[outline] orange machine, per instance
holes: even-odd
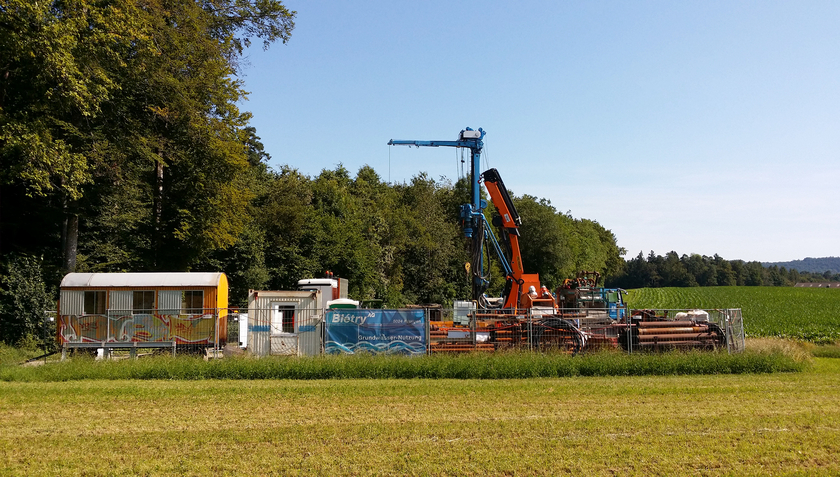
[[[555,307],[554,301],[550,294],[543,294],[538,274],[525,274],[519,244],[519,227],[521,219],[497,170],[493,168],[486,171],[482,174],[484,184],[499,215],[493,219],[493,224],[499,227],[501,231],[500,240],[505,246],[508,255],[503,265],[507,274],[507,282],[502,308],[508,309],[527,308],[537,305]],[[534,290],[529,294],[532,286]]]

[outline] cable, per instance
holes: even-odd
[[[571,340],[571,347],[570,351],[574,354],[580,352],[584,345],[585,341],[582,332],[571,322],[565,319],[556,317],[549,317],[537,320],[533,322],[533,330],[531,338],[532,345],[539,347],[549,346],[555,344],[559,347],[561,346],[560,338]]]

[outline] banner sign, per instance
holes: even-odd
[[[423,310],[385,310],[353,309],[335,309],[327,311],[325,322],[326,326],[326,335],[325,352],[335,354],[341,353],[354,354],[359,352],[376,353],[390,353],[414,355],[423,355],[426,351],[425,328],[425,314]]]

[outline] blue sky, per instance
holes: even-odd
[[[435,178],[458,179],[459,163],[455,149],[387,147],[389,139],[453,140],[464,127],[484,128],[486,167],[496,167],[513,193],[548,199],[557,210],[597,221],[614,233],[630,259],[641,252],[717,255],[730,259],[773,261],[840,255],[840,2],[710,2],[512,2],[376,1],[356,2],[287,0],[286,5],[299,13],[290,42],[250,50],[242,79],[251,95],[242,108],[248,110],[276,169],[285,163],[312,177],[341,163],[352,173],[369,164],[385,180],[403,183],[422,171]]]

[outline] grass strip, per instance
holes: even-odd
[[[820,346],[816,346],[811,350],[812,356],[820,358],[840,358],[840,345],[822,345]]]
[[[207,379],[230,380],[293,379],[297,380],[348,379],[515,379],[586,376],[692,375],[795,372],[804,370],[809,364],[808,360],[779,350],[734,354],[719,352],[676,352],[660,354],[627,354],[619,352],[606,352],[574,356],[560,354],[516,353],[453,355],[436,355],[420,357],[358,355],[350,356],[326,356],[299,358],[280,357],[262,358],[229,358],[207,361],[190,357],[153,357],[136,360],[102,361],[78,358],[64,362],[35,367],[7,366],[0,368],[0,380],[26,382],[57,382],[89,379],[98,380],[118,380],[127,379],[200,380]]]

